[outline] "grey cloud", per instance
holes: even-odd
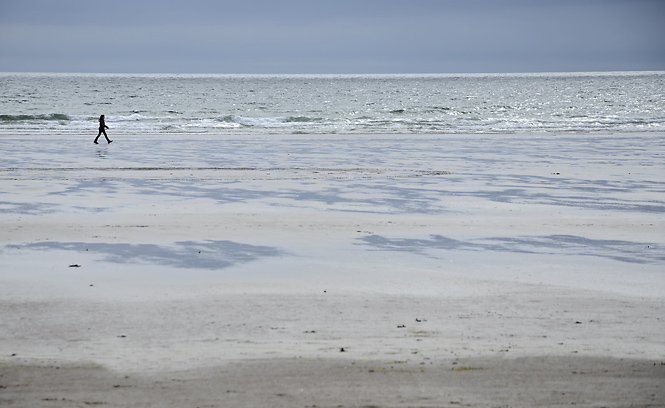
[[[665,15],[665,2],[653,0],[526,1],[522,0],[493,1],[485,0],[446,1],[342,0],[334,2],[246,0],[240,1],[141,1],[90,2],[79,0],[48,1],[30,0],[15,2],[0,0],[0,70],[130,72],[302,73],[441,72],[502,72],[574,70],[646,70],[665,69],[665,30],[659,16]]]

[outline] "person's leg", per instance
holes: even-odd
[[[107,141],[107,143],[111,144],[110,143],[113,141],[109,139],[104,129],[103,133]]]
[[[95,144],[98,144],[98,140],[102,133],[102,131],[100,130],[97,136],[94,141]]]

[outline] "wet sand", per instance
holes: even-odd
[[[203,137],[127,138],[105,146],[66,137],[47,145],[26,136],[3,137],[0,164],[0,263],[0,404],[11,406],[320,406],[426,406],[663,406],[665,370],[665,215],[665,134],[622,135],[348,136],[283,136],[210,140]]]

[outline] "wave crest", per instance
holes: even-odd
[[[5,122],[15,122],[38,121],[67,121],[71,120],[69,116],[65,114],[55,113],[50,114],[30,115],[0,115],[0,121]]]

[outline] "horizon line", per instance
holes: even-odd
[[[549,75],[564,74],[568,75],[581,74],[652,74],[665,73],[665,70],[619,70],[597,71],[528,71],[506,72],[428,72],[412,73],[408,72],[396,73],[216,73],[210,72],[206,73],[196,72],[96,72],[74,71],[0,71],[0,74],[24,74],[47,75],[102,75],[106,76],[123,75],[148,76],[152,75],[167,76],[177,76],[181,75],[194,76],[264,76],[268,77],[285,76],[308,76],[312,77],[321,76],[331,77],[358,76],[441,76],[480,75],[484,76],[493,75]]]

